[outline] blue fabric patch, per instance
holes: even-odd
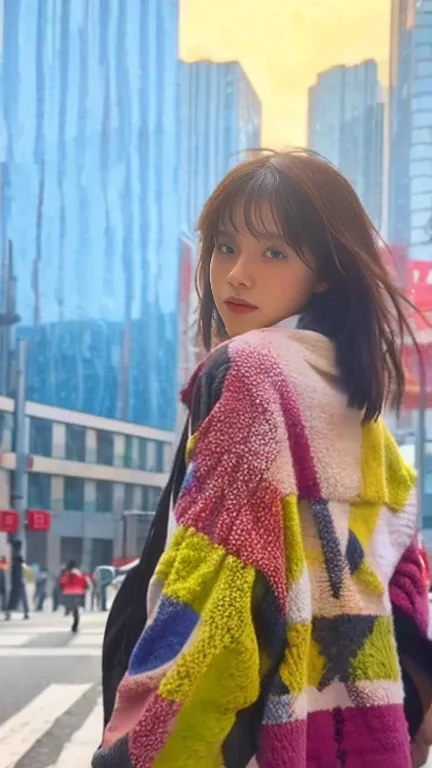
[[[186,472],[181,488],[181,492],[188,490],[190,486],[191,486],[194,479],[194,473],[195,475],[194,469],[195,469],[193,460],[191,462],[186,471]]]
[[[328,577],[333,597],[339,600],[342,590],[345,560],[342,555],[340,544],[334,525],[331,513],[328,506],[328,502],[322,499],[312,501],[311,507],[314,518],[317,531],[322,548]]]
[[[132,676],[151,671],[173,660],[183,648],[199,621],[199,615],[190,606],[167,597],[162,597],[155,619],[149,627],[144,630],[133,651],[129,664],[128,673]]]

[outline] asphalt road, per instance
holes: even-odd
[[[101,675],[101,648],[106,614],[83,614],[79,634],[75,636],[70,631],[70,620],[59,613],[34,614],[28,622],[16,615],[7,623],[0,620],[0,677],[2,694],[0,698],[0,768],[88,768],[91,756],[101,737],[102,720],[100,679]]]

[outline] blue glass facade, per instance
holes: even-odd
[[[229,169],[241,161],[246,150],[259,147],[261,143],[261,103],[249,79],[238,62],[217,63],[206,61],[190,63],[180,62],[181,119],[181,177],[182,181],[181,230],[189,236],[193,236],[199,214],[207,198]]]
[[[432,0],[392,0],[391,76],[390,88],[391,104],[391,131],[389,237],[392,241],[408,246],[410,258],[417,260],[432,260],[431,227],[432,197]]]
[[[356,190],[374,224],[381,230],[382,218],[384,111],[382,89],[378,79],[377,64],[372,60],[367,60],[358,65],[350,67],[342,66],[335,67],[318,75],[316,84],[309,89],[309,125],[308,146],[335,164],[348,179]]]
[[[178,0],[72,0],[0,0],[1,45],[0,52],[0,130],[2,261],[0,311],[4,312],[11,274],[10,255],[13,262],[15,305],[21,319],[15,332],[29,341],[28,398],[36,401],[168,429],[175,425],[177,374],[179,238]],[[14,343],[3,328],[2,345]]]

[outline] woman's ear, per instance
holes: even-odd
[[[329,283],[325,281],[318,281],[314,287],[313,293],[317,294],[321,294],[326,292],[327,291],[329,287]]]

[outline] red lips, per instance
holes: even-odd
[[[257,307],[251,304],[245,300],[237,297],[229,297],[224,303],[230,311],[236,314],[245,314],[250,313],[257,310]]]

